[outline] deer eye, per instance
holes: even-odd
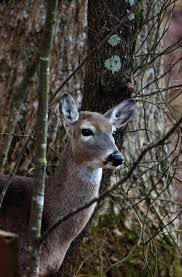
[[[113,130],[112,135],[115,139],[117,135],[115,130],[114,132]]]
[[[88,129],[82,129],[82,135],[85,136],[93,136],[94,134],[92,130]]]

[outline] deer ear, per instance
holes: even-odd
[[[79,116],[78,110],[76,105],[73,99],[69,94],[65,93],[61,98],[60,100],[59,107],[60,115],[62,116],[63,120],[63,121],[65,128],[68,128],[78,120]]]
[[[136,107],[135,101],[133,99],[129,99],[125,101],[124,101],[117,106],[109,110],[105,113],[105,117],[117,128],[118,128],[127,123],[132,117],[134,111]]]

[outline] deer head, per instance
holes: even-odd
[[[132,98],[121,103],[117,106],[109,110],[103,115],[99,113],[93,112],[84,111],[79,113],[77,108],[72,97],[68,94],[64,94],[61,98],[59,108],[63,121],[63,123],[68,134],[72,151],[73,158],[76,163],[85,165],[91,168],[114,168],[122,164],[124,159],[122,155],[115,144],[114,136],[116,129],[126,124],[131,118],[135,109],[135,102]]]

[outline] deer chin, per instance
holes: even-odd
[[[101,161],[95,160],[87,162],[84,163],[86,167],[88,167],[92,169],[100,169],[98,168],[107,169],[116,169],[120,168],[120,164],[119,166],[114,166],[112,163],[105,160],[99,160]]]
[[[105,161],[104,163],[104,167],[102,168],[106,169],[110,169],[115,170],[113,169],[118,169],[122,166],[120,165],[116,166],[111,163],[112,162]]]
[[[84,165],[89,168],[94,169],[98,169],[103,168],[103,162],[102,161],[94,160],[92,161],[84,162]]]

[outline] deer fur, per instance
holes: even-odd
[[[68,133],[69,141],[63,152],[60,164],[54,176],[47,177],[46,181],[45,198],[43,217],[43,232],[49,229],[52,224],[56,223],[59,218],[69,213],[74,209],[79,207],[90,201],[93,198],[98,196],[100,183],[102,176],[102,169],[107,167],[114,168],[113,161],[113,154],[111,161],[109,158],[113,152],[121,158],[122,156],[116,146],[112,135],[113,129],[120,127],[128,121],[132,116],[135,106],[134,100],[130,99],[123,102],[119,105],[106,113],[105,116],[98,113],[90,112],[83,112],[79,113],[73,100],[67,93],[61,98],[60,105],[60,113],[62,117],[64,125]],[[2,208],[0,211],[0,227],[12,232],[18,233],[20,238],[20,250],[19,261],[21,275],[24,272],[26,255],[25,250],[31,207],[31,202],[33,186],[33,179],[27,177],[15,176],[12,180],[4,200]],[[67,251],[71,243],[86,225],[94,210],[96,204],[92,204],[90,207],[74,215],[64,222],[50,234],[40,248],[40,270],[41,274],[45,275],[56,272],[60,267]],[[8,179],[7,175],[0,177],[0,186],[1,190]],[[89,130],[92,135],[82,135],[83,129]]]

